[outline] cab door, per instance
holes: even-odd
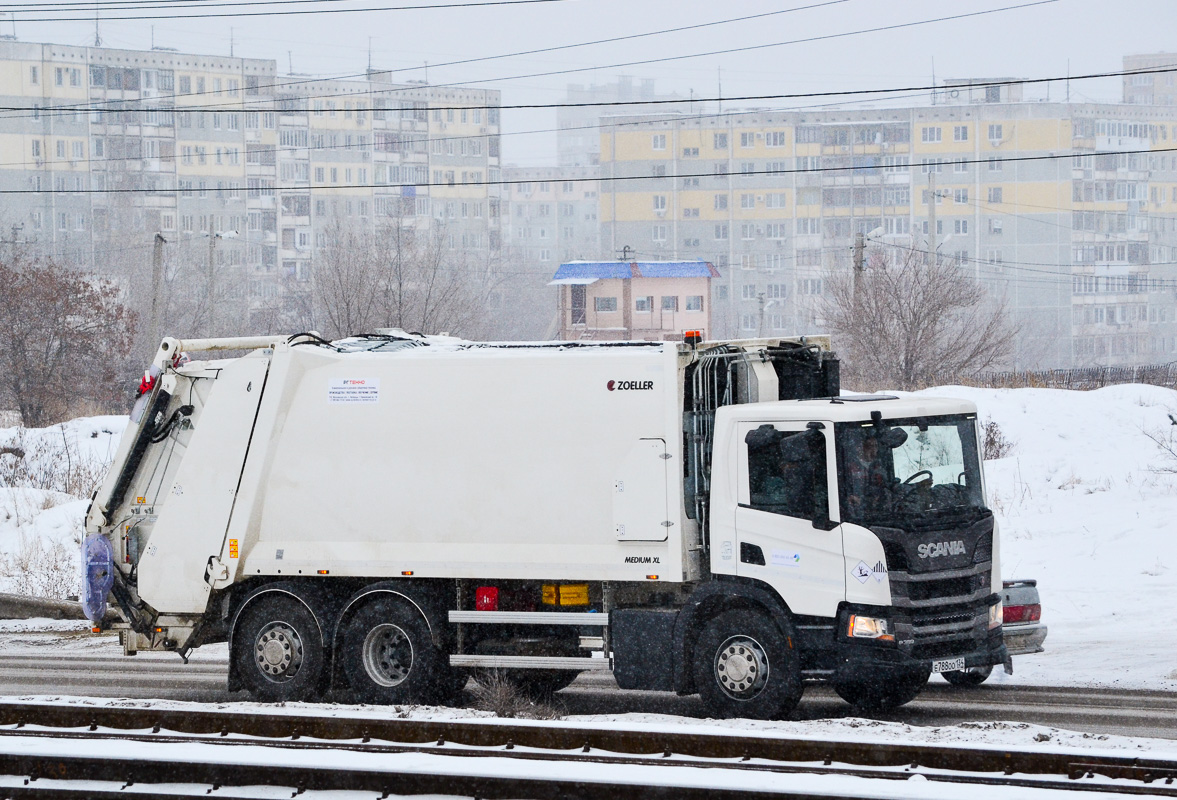
[[[738,422],[736,441],[737,453],[736,561],[738,575],[760,580],[774,587],[794,613],[834,617],[838,603],[845,598],[845,576],[842,534],[838,516],[837,485],[832,422],[814,421],[793,422]]]

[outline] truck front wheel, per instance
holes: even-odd
[[[381,597],[369,602],[357,612],[345,629],[339,654],[354,692],[362,702],[380,704],[440,702],[448,694],[453,694],[457,681],[445,654],[433,644],[427,622],[415,608],[395,598]]]
[[[246,689],[258,699],[265,702],[294,701],[314,699],[318,693],[323,675],[324,649],[318,627],[312,614],[299,602],[284,594],[260,598],[247,606],[240,616],[233,635],[232,656],[237,671]]]
[[[695,647],[694,676],[701,698],[712,713],[721,718],[741,717],[759,719],[774,719],[786,715],[795,708],[802,695],[799,659],[792,647],[792,636],[783,632],[762,613],[747,609],[736,609],[719,614],[703,627]]]

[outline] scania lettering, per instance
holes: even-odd
[[[86,516],[84,606],[95,621],[113,604],[124,650],[189,652],[208,643],[228,642],[230,689],[245,689],[262,701],[313,700],[342,687],[363,703],[426,703],[453,697],[470,677],[493,671],[530,693],[550,694],[586,671],[611,672],[622,689],[699,693],[716,716],[770,718],[789,713],[810,681],[827,681],[846,700],[863,708],[891,708],[913,699],[933,671],[1004,664],[998,534],[986,502],[974,405],[956,399],[839,395],[838,362],[825,336],[702,342],[476,343],[388,330],[329,343],[313,335],[163,341],[152,364],[155,373]],[[244,350],[242,357],[202,360],[202,352]],[[628,393],[603,397],[602,386]]]

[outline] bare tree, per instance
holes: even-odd
[[[305,327],[314,327],[329,336],[344,336],[388,326],[429,333],[444,332],[469,335],[473,333],[485,312],[486,298],[497,282],[489,265],[472,262],[463,251],[449,248],[445,229],[421,230],[401,218],[393,218],[373,231],[360,231],[348,223],[338,222],[327,232],[328,246],[318,251],[313,268],[311,318]]]
[[[50,259],[17,254],[0,261],[0,284],[5,290],[5,301],[0,304],[0,397],[19,408],[24,426],[41,427],[67,417],[85,401],[108,409],[119,403],[130,372],[125,359],[134,336],[136,316],[122,304],[119,287],[105,279],[66,269]]]
[[[873,250],[856,282],[854,273],[841,272],[827,277],[823,313],[846,365],[847,379],[860,381],[864,388],[890,387],[908,390],[924,387],[937,376],[966,374],[996,367],[1011,354],[1018,330],[1009,320],[1004,300],[990,296],[985,287],[954,264],[929,264],[921,251],[890,248]]]

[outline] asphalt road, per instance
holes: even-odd
[[[1177,693],[1103,689],[1019,687],[995,684],[966,689],[956,688],[934,679],[916,701],[891,713],[874,715],[878,719],[928,726],[998,721],[1031,723],[1082,732],[1177,739]],[[172,654],[143,654],[127,658],[107,647],[101,652],[79,653],[61,649],[46,641],[44,647],[28,646],[0,651],[0,695],[72,695],[111,698],[164,699],[201,702],[248,700],[248,695],[226,691],[226,660],[204,654],[187,664]],[[557,695],[556,704],[567,714],[652,713],[704,718],[708,715],[698,698],[653,692],[621,692],[609,675],[585,675]],[[800,720],[861,716],[824,686],[810,685],[792,718]],[[458,703],[474,704],[469,691]],[[333,700],[349,702],[342,693]]]

